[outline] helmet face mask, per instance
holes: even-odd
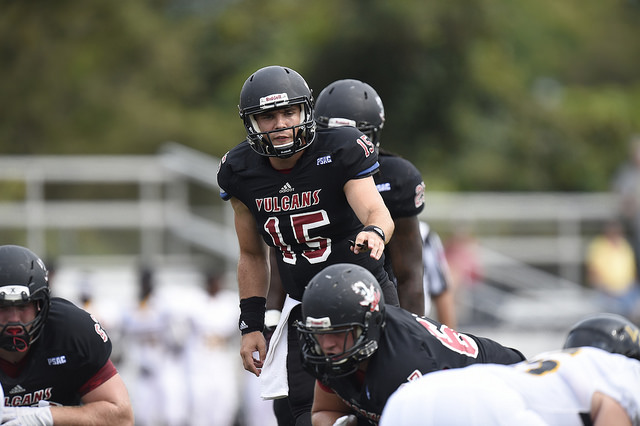
[[[585,346],[595,347],[612,353],[616,353],[624,355],[628,357],[640,360],[640,329],[627,319],[617,314],[604,313],[596,315],[578,322],[572,328],[568,335],[563,348],[571,348]]]
[[[379,148],[380,142],[380,136],[385,120],[384,106],[380,97],[371,86],[361,81],[353,79],[336,80],[321,91],[317,99],[315,109],[316,121],[319,127],[325,128],[329,127],[352,126],[357,128],[363,133]]]
[[[48,281],[48,273],[42,260],[29,250],[19,246],[6,245],[0,247],[0,307],[5,308],[23,306],[31,302],[35,307],[35,318],[25,323],[11,322],[0,324],[0,348],[14,352],[24,352],[39,338],[49,313],[50,301],[50,291]]]
[[[248,141],[253,150],[262,156],[287,158],[309,146],[315,140],[315,126],[312,93],[306,82],[298,73],[291,69],[278,66],[270,66],[258,70],[245,81],[240,95],[239,112],[247,131]],[[259,114],[287,107],[293,105],[300,105],[300,118],[299,123],[285,129],[263,132],[256,123],[255,116]],[[284,131],[282,130],[293,130],[293,143],[281,146],[274,145],[271,139],[271,133]]]
[[[317,329],[298,323],[298,330],[305,355],[305,365],[312,370],[312,374],[318,377],[341,377],[351,374],[357,370],[359,363],[370,357],[377,349],[378,345],[377,341],[367,341],[367,330],[363,328],[363,324],[354,324],[347,326],[342,325],[338,328]],[[319,340],[325,335],[339,335],[336,339],[342,339],[342,351],[337,353],[325,353]]]
[[[305,290],[302,303],[303,322],[296,323],[301,343],[301,351],[304,368],[316,377],[324,379],[346,376],[356,371],[361,362],[371,357],[378,348],[381,331],[384,325],[384,302],[381,290],[375,278],[369,271],[357,265],[347,264],[336,264],[326,268],[314,277]],[[342,335],[332,337],[334,341],[343,339],[342,351],[338,353],[325,353],[320,342],[328,335]]]

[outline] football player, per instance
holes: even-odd
[[[264,398],[279,398],[288,396],[297,424],[310,424],[310,412],[313,396],[313,378],[302,370],[294,321],[301,319],[299,304],[306,285],[312,277],[327,265],[342,262],[354,262],[370,270],[380,282],[390,304],[398,304],[397,292],[384,267],[383,251],[393,232],[393,221],[376,187],[372,176],[378,169],[377,153],[374,144],[360,131],[351,127],[315,129],[312,91],[300,74],[288,67],[269,66],[255,72],[245,81],[240,94],[239,111],[248,135],[246,139],[223,156],[217,176],[222,198],[231,202],[234,212],[235,227],[239,244],[238,281],[241,312],[239,322],[242,338],[240,351],[245,369],[262,377]],[[263,332],[266,297],[269,285],[269,259],[267,246],[276,247],[278,268],[282,285],[288,295],[279,323],[270,342],[268,360]]]
[[[315,110],[316,122],[319,128],[350,126],[358,128],[373,142],[378,152],[379,172],[374,175],[374,181],[394,221],[394,235],[385,248],[385,266],[392,280],[396,282],[401,307],[420,315],[425,315],[423,284],[422,241],[420,233],[418,216],[424,208],[424,194],[425,186],[421,174],[411,162],[390,152],[380,148],[381,133],[385,122],[385,110],[381,99],[377,92],[368,84],[356,79],[341,79],[333,82],[324,88],[317,97]]]
[[[463,367],[477,363],[512,364],[526,359],[519,351],[503,346],[492,340],[458,332],[434,320],[414,314],[402,308],[386,304],[381,289],[373,275],[361,266],[352,264],[336,264],[327,267],[311,280],[304,293],[302,303],[302,321],[296,323],[300,334],[303,365],[316,379],[312,416],[314,426],[332,425],[339,419],[347,415],[346,424],[355,424],[358,419],[376,424],[388,398],[398,387],[433,371]]]
[[[571,426],[594,425],[640,425],[640,329],[623,317],[612,314],[599,314],[579,322],[570,331],[563,350],[543,353],[527,361],[510,366],[476,365],[461,369],[438,372],[401,388],[391,396],[381,418],[380,425],[490,425],[546,425]]]
[[[121,425],[133,425],[134,418],[127,388],[110,359],[112,344],[106,332],[92,315],[64,299],[50,296],[47,270],[44,263],[36,254],[24,247],[4,244],[0,249],[0,379],[5,397],[1,424],[61,425],[68,424]]]

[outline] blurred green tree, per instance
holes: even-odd
[[[606,190],[615,168],[627,158],[627,137],[640,130],[640,49],[638,23],[640,7],[637,1],[592,2],[536,0],[452,0],[445,2],[363,0],[308,2],[289,0],[142,0],[134,2],[59,0],[53,8],[49,2],[0,0],[0,99],[0,145],[4,154],[154,153],[163,142],[171,139],[219,157],[245,136],[236,110],[241,85],[251,72],[270,64],[288,65],[302,73],[317,94],[327,84],[338,78],[359,78],[373,85],[384,99],[387,117],[382,144],[413,161],[422,171],[429,189],[458,190],[558,190],[575,191]]]

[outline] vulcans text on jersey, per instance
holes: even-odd
[[[258,211],[272,212],[289,211],[310,207],[319,203],[319,194],[321,190],[320,189],[312,191],[306,191],[302,193],[298,193],[289,195],[261,198],[255,200]]]

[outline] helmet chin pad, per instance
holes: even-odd
[[[31,339],[28,330],[29,325],[33,324],[36,319],[35,319],[26,324],[13,322],[5,324],[0,331],[0,348],[4,349],[11,352],[24,352],[28,349]]]

